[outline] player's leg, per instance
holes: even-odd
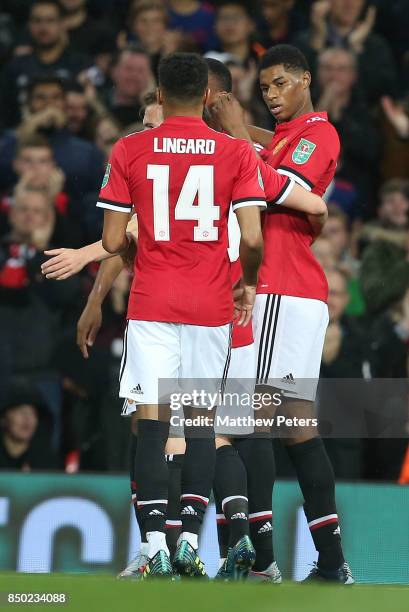
[[[185,409],[185,417],[199,420],[185,421],[186,450],[182,474],[181,516],[182,524],[182,532],[179,540],[174,562],[176,568],[182,575],[205,576],[204,567],[197,554],[198,544],[198,536],[208,502],[213,483],[216,459],[213,420],[214,411],[208,409],[211,403],[201,399],[196,403],[202,407],[191,406]],[[180,378],[185,389],[207,393],[211,391],[217,395],[224,373],[228,366],[230,351],[230,325],[212,328],[201,326],[182,325],[181,330],[181,353],[182,361],[180,371]]]
[[[274,344],[268,378],[284,392],[285,399],[279,409],[281,415],[291,419],[292,426],[279,425],[280,437],[284,440],[296,472],[305,502],[304,508],[314,542],[319,554],[318,569],[322,578],[332,578],[350,584],[352,580],[348,566],[344,563],[335,498],[335,483],[333,470],[324,446],[312,419],[316,416],[314,412],[314,403],[318,381],[322,352],[328,320],[328,310],[326,304],[318,300],[281,296]]]
[[[181,480],[182,470],[186,443],[183,437],[173,437],[170,435],[165,448],[168,470],[168,501],[166,521],[166,539],[170,554],[172,560],[176,550],[177,542],[181,532],[181,528],[182,524],[180,514]],[[170,434],[173,433],[171,428]]]
[[[131,417],[130,421],[131,425],[129,451],[129,468],[131,495],[131,501],[135,514],[135,518],[138,524],[140,532],[140,538],[141,542],[139,550],[135,556],[122,571],[118,574],[118,578],[122,579],[139,577],[147,561],[148,545],[146,538],[146,534],[143,529],[137,507],[137,486],[135,470],[135,462],[137,442],[137,431],[136,404],[131,400],[125,400],[123,408],[122,415]]]
[[[245,468],[238,453],[226,437],[218,436],[216,440],[216,467],[214,485],[213,489],[216,503],[216,509],[218,516],[218,533],[220,554],[224,561],[220,568],[217,578],[224,580],[233,580],[245,578],[249,570],[253,566],[255,558],[255,551],[249,536],[247,484],[247,477]]]
[[[231,349],[231,358],[222,401],[217,410],[215,427],[216,435],[216,470],[213,490],[216,504],[217,522],[220,556],[226,561],[221,564],[218,578],[223,580],[240,579],[246,576],[249,570],[254,564],[255,552],[249,536],[249,509],[247,487],[247,476],[244,464],[232,441],[238,436],[248,435],[253,432],[253,408],[252,403],[255,381],[255,354],[254,343]]]
[[[272,494],[275,481],[275,461],[270,426],[267,424],[257,428],[255,435],[234,442],[246,468],[248,484],[250,531],[250,537],[256,550],[256,562],[249,576],[252,580],[276,583],[281,583],[281,575],[274,558],[272,515]],[[257,295],[253,316],[253,325],[256,353],[256,373],[257,383],[265,382],[271,361],[271,349],[274,344],[274,339],[277,329],[277,324],[280,301],[277,296],[269,295]],[[277,402],[274,397],[274,389],[258,384],[256,390],[257,408],[255,416],[267,423],[275,416]]]
[[[180,361],[179,331],[176,325],[155,322],[129,321],[125,339],[124,357],[122,361],[120,375],[120,395],[131,399],[138,403],[137,417],[138,421],[138,437],[135,460],[137,484],[137,506],[139,519],[147,537],[149,561],[144,572],[145,578],[149,575],[172,574],[165,534],[165,526],[168,498],[168,469],[165,456],[165,448],[169,431],[169,411],[168,400],[159,396],[159,378],[176,380]]]
[[[284,434],[289,437],[282,440],[285,445],[290,458],[294,466],[304,499],[304,510],[318,556],[318,568],[324,572],[336,572],[343,566],[345,561],[342,550],[339,523],[336,505],[334,472],[323,443],[316,427],[312,426],[303,429],[301,434],[294,428],[286,428]],[[287,418],[313,419],[315,415],[313,402],[298,400],[289,400],[284,403],[281,413]]]

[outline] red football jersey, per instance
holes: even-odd
[[[157,128],[134,134],[120,140],[114,147],[101,189],[98,206],[124,213],[130,212],[134,207],[138,216],[139,234],[134,278],[129,299],[128,319],[182,323],[211,326],[223,325],[231,321],[233,310],[229,260],[227,252],[227,219],[231,203],[233,210],[248,205],[266,206],[256,155],[249,143],[220,134],[209,128],[199,117],[170,117]],[[277,178],[277,194],[282,190],[282,177]]]
[[[326,302],[328,295],[328,286],[324,272],[310,249],[314,236],[306,214],[286,209],[285,204],[268,209],[263,215],[264,258],[259,274],[258,293],[273,293],[321,300]],[[334,176],[340,149],[338,134],[328,120],[327,113],[323,112],[305,114],[291,121],[277,125],[273,139],[268,149],[259,150],[261,157],[281,174],[290,178],[305,188],[319,195],[323,194]]]

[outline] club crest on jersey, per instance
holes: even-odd
[[[274,148],[272,154],[273,152],[273,155],[277,154],[286,144],[288,140],[288,138],[284,138],[280,140]]]
[[[111,169],[111,165],[112,164],[108,163],[106,169],[102,184],[101,189],[105,187],[106,187],[109,181]]]
[[[297,146],[293,152],[292,157],[292,161],[296,164],[300,165],[305,163],[308,161],[317,145],[303,138],[301,138]]]

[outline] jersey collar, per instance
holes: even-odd
[[[188,126],[190,125],[207,126],[201,117],[179,116],[172,116],[167,118],[166,118],[162,124],[162,126],[170,125],[181,126]]]
[[[306,113],[292,120],[278,124],[275,129],[275,134],[280,133],[286,131],[291,131],[295,129],[310,119],[314,117],[319,117],[324,119],[328,121],[328,116],[327,112],[309,112],[311,113]]]

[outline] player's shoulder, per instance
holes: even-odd
[[[337,142],[339,141],[339,139],[337,131],[333,124],[330,122],[326,113],[317,113],[313,114],[308,114],[305,118],[303,125],[303,130],[308,133],[315,134],[322,138],[330,138]]]

